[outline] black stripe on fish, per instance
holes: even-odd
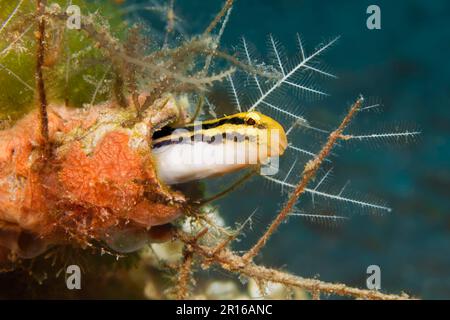
[[[257,136],[251,136],[234,132],[232,133],[223,133],[219,135],[209,136],[202,134],[195,134],[188,137],[179,137],[179,139],[169,139],[157,142],[153,144],[152,148],[156,149],[164,146],[176,144],[191,144],[197,142],[206,142],[209,144],[221,144],[225,140],[237,142],[250,141],[256,141]],[[216,139],[220,136],[220,139]]]

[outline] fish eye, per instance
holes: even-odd
[[[246,120],[246,124],[252,126],[256,124],[256,122],[253,118],[249,118]]]

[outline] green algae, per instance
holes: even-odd
[[[101,80],[105,83],[111,82],[114,77],[109,62],[105,60],[103,52],[96,45],[95,41],[91,39],[81,30],[67,29],[62,21],[59,25],[52,24],[47,26],[46,54],[52,62],[43,70],[50,102],[63,103],[78,108],[91,101],[96,91],[96,103],[104,101],[110,98],[110,92],[106,90],[96,90],[97,85]],[[0,20],[4,23],[11,16],[10,20],[0,34],[0,82],[3,86],[0,90],[0,119],[18,119],[25,113],[34,108],[35,102],[35,58],[36,54],[35,37],[36,24],[34,16],[35,8],[32,1],[23,1],[16,11],[14,11],[20,1],[0,0]],[[98,18],[114,37],[118,39],[123,39],[126,32],[127,22],[121,15],[120,6],[111,1],[91,1],[75,0],[71,3],[79,6],[83,15],[92,14],[93,18]],[[49,2],[49,7],[58,5],[61,9],[65,10],[67,6],[67,0],[58,0]]]

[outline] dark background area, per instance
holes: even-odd
[[[381,266],[382,278],[382,289],[387,292],[406,292],[422,298],[450,298],[450,139],[450,63],[450,2],[445,0],[355,1],[237,0],[222,41],[223,48],[232,49],[242,35],[254,43],[261,53],[266,53],[267,36],[271,33],[283,43],[291,55],[296,53],[295,34],[301,32],[310,53],[319,42],[341,35],[341,40],[321,58],[340,79],[324,81],[323,86],[331,96],[305,105],[305,116],[316,123],[326,124],[330,128],[336,125],[350,103],[361,93],[378,98],[384,104],[383,113],[365,116],[357,127],[362,132],[386,131],[397,124],[420,129],[422,133],[419,141],[413,144],[390,147],[383,144],[355,144],[338,150],[339,157],[335,158],[333,184],[341,186],[350,178],[351,189],[383,199],[393,208],[393,212],[380,217],[354,214],[350,220],[339,226],[321,225],[295,218],[284,224],[271,240],[258,260],[264,264],[284,269],[299,275],[365,287],[366,267],[373,264]],[[265,229],[283,202],[278,187],[271,187],[257,178],[231,196],[220,202],[220,211],[229,224],[243,220],[258,206],[258,211],[253,229],[237,247],[247,249]],[[222,1],[180,0],[176,2],[176,11],[184,20],[185,31],[190,35],[202,30],[219,9]],[[381,7],[382,30],[368,30],[366,26],[366,9],[371,3]],[[141,19],[152,19],[144,14],[138,14]]]

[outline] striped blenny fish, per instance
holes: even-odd
[[[275,120],[261,113],[252,111],[239,113],[221,118],[199,122],[180,127],[166,127],[154,133],[152,145],[154,159],[159,178],[167,184],[172,185],[221,175],[241,169],[264,164],[271,158],[281,156],[287,147],[287,138],[283,127]]]

